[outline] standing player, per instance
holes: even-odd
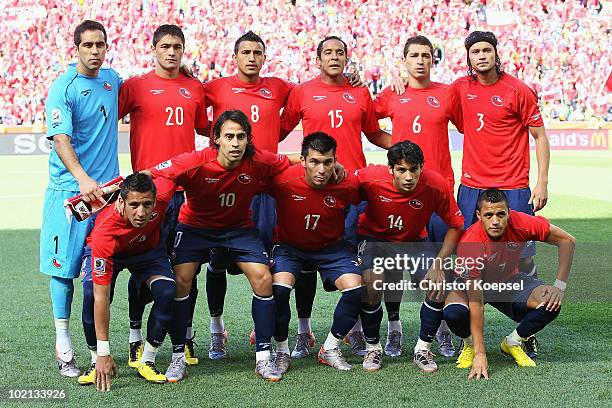
[[[92,223],[91,219],[79,223],[75,219],[67,220],[63,206],[64,200],[81,193],[86,201],[104,201],[99,184],[110,180],[119,175],[117,139],[118,124],[117,111],[117,95],[122,81],[114,70],[101,67],[105,58],[107,46],[107,35],[104,27],[98,22],[86,20],[74,29],[74,42],[78,57],[77,65],[71,65],[51,86],[46,104],[47,136],[53,147],[49,161],[49,183],[45,196],[40,242],[40,271],[50,277],[50,288],[56,331],[56,353],[59,370],[62,375],[76,378],[80,373],[75,361],[69,333],[69,320],[74,289],[73,280],[79,275],[84,243]]]
[[[203,87],[197,79],[187,77],[181,70],[181,64],[184,51],[185,39],[183,32],[178,26],[165,24],[158,27],[154,33],[151,48],[155,56],[155,69],[143,75],[128,79],[123,85],[119,94],[119,118],[130,114],[130,147],[132,167],[133,171],[144,170],[177,155],[195,150],[195,140],[194,129],[201,134],[205,134],[208,123]],[[134,275],[130,275],[128,287],[130,320],[129,352],[128,365],[136,369],[143,349],[141,330],[142,317],[148,296],[138,297],[139,288],[136,284]],[[186,362],[191,365],[199,363],[193,347],[193,337],[192,322],[198,291],[195,277],[190,295],[191,311],[185,343],[186,351]],[[168,238],[170,245],[174,240],[174,230],[178,222],[178,212],[184,201],[184,194],[182,190],[176,192],[169,206],[164,228],[168,229]]]
[[[288,96],[295,85],[279,78],[271,77],[261,77],[260,72],[266,59],[266,47],[264,41],[250,30],[235,41],[233,58],[238,70],[237,74],[233,76],[214,80],[205,84],[207,103],[213,108],[213,122],[226,110],[237,109],[247,114],[252,125],[253,143],[258,149],[277,153],[280,139],[280,111],[285,106]],[[209,354],[210,359],[220,359],[226,356],[225,346],[226,334],[223,318],[223,308],[227,282],[224,268],[219,265],[214,267],[208,266],[206,280],[207,298],[211,315],[211,343]],[[251,208],[253,220],[267,249],[271,248],[272,232],[276,218],[274,198],[264,193],[255,196]],[[313,340],[311,329],[299,327],[297,338]],[[298,305],[298,314],[302,312],[301,303],[311,304],[311,300],[302,301],[296,292],[296,301]],[[352,86],[360,86],[359,78],[354,76],[348,79]],[[235,268],[229,267],[230,272]]]
[[[382,311],[379,292],[375,293],[374,280],[401,281],[402,271],[389,271],[388,276],[372,273],[372,256],[394,258],[406,248],[398,243],[416,243],[407,247],[407,254],[417,261],[424,260],[411,274],[411,279],[419,282],[423,280],[439,283],[446,279],[442,267],[453,252],[463,232],[463,219],[446,178],[432,170],[423,169],[424,161],[423,153],[419,146],[411,141],[406,140],[393,145],[388,152],[388,165],[369,166],[357,171],[361,191],[368,204],[364,213],[360,215],[358,231],[364,242],[362,246],[364,277],[370,296],[362,305],[361,317],[368,351],[363,364],[365,369],[376,371],[382,367],[382,349],[379,342]],[[421,327],[418,341],[414,351],[414,362],[424,373],[438,370],[430,348],[441,321],[443,304],[435,290],[428,293],[420,311]],[[448,229],[439,252],[435,254],[432,244],[421,238],[421,234],[433,212],[439,214]],[[402,294],[402,290],[385,293],[386,303],[388,297],[399,304]],[[400,356],[401,349],[391,351]],[[426,264],[431,258],[433,265]]]
[[[480,194],[477,205],[477,216],[479,220],[466,231],[457,249],[458,265],[464,265],[462,276],[467,284],[467,291],[452,291],[447,298],[444,315],[453,332],[464,339],[464,347],[457,361],[457,368],[472,368],[468,378],[488,378],[488,367],[483,330],[484,322],[484,302],[488,303],[519,324],[516,329],[501,341],[501,351],[514,359],[519,366],[536,366],[535,362],[526,353],[522,345],[526,339],[540,331],[558,316],[571,268],[576,240],[569,234],[540,216],[534,216],[512,210],[504,192],[496,189],[487,189]],[[518,271],[521,251],[529,240],[536,240],[558,246],[558,272],[554,285],[545,285],[541,280]],[[476,283],[514,286],[502,291],[483,291]]]
[[[275,337],[277,345],[275,361],[280,373],[285,373],[291,365],[288,343],[288,330],[290,319],[290,309],[289,300],[291,291],[302,270],[318,270],[323,278],[342,292],[335,310],[331,330],[317,355],[320,362],[340,370],[351,370],[351,365],[346,362],[339,348],[340,343],[358,319],[361,296],[361,276],[356,255],[352,253],[348,244],[342,240],[344,229],[344,208],[359,201],[357,182],[354,177],[346,178],[337,184],[331,181],[336,160],[336,141],[322,131],[308,135],[302,141],[301,162],[276,175],[270,182],[269,191],[278,202],[277,213],[278,245],[274,245],[273,288],[277,306]]]
[[[350,171],[365,167],[366,162],[363,150],[361,136],[362,132],[374,144],[385,149],[391,147],[391,135],[381,130],[377,121],[371,97],[367,88],[354,88],[349,85],[343,74],[348,60],[348,50],[345,42],[337,36],[330,36],[325,38],[318,44],[316,61],[321,72],[320,76],[297,86],[291,92],[281,118],[281,138],[286,137],[302,119],[303,134],[308,134],[318,131],[322,131],[334,137],[338,144],[337,153],[338,161]],[[350,240],[355,240],[358,212],[363,211],[363,207],[351,206],[346,218],[346,237]],[[365,344],[362,333],[357,326],[349,336],[354,351],[359,355],[365,355]],[[304,285],[312,293],[300,295],[306,299],[302,307],[311,312],[316,284]],[[303,275],[299,281],[314,280],[316,276]],[[310,329],[309,315],[303,317]],[[307,348],[302,348],[302,356],[307,355]]]
[[[405,92],[398,96],[389,86],[373,101],[378,119],[390,117],[392,121],[392,138],[394,143],[409,140],[419,145],[424,155],[424,167],[440,174],[447,180],[449,191],[454,192],[454,175],[451,164],[448,133],[448,124],[451,120],[459,129],[461,116],[449,117],[447,106],[447,85],[431,81],[430,75],[433,59],[433,46],[428,38],[420,35],[407,39],[403,50],[404,60],[408,75]],[[388,332],[385,353],[390,356],[398,356],[401,352],[402,328],[400,318],[400,302],[385,302],[388,316]],[[448,227],[435,212],[427,225],[428,237],[431,242],[438,243],[443,242]],[[441,354],[447,357],[453,356],[455,351],[450,333],[443,321],[441,327],[436,336]]]
[[[155,185],[150,177],[139,172],[125,177],[117,204],[102,211],[97,218],[93,229],[87,240],[82,269],[83,280],[93,282],[84,293],[84,309],[88,311],[86,318],[91,323],[86,326],[85,336],[92,353],[92,365],[88,373],[79,378],[79,383],[84,385],[96,382],[98,390],[110,390],[110,373],[117,370],[110,352],[109,339],[110,304],[113,298],[114,284],[118,274],[122,269],[128,268],[135,279],[150,291],[154,300],[147,326],[147,339],[138,368],[138,375],[153,383],[164,383],[167,377],[160,373],[155,366],[155,358],[172,320],[172,304],[176,291],[175,283],[164,240],[162,226],[165,211],[176,188],[174,184],[164,179],[157,180]]]
[[[458,204],[464,215],[466,228],[476,221],[476,204],[480,193],[486,188],[494,187],[505,191],[512,209],[531,215],[545,206],[548,198],[547,191],[550,147],[538,106],[537,95],[525,83],[501,71],[501,63],[497,51],[497,39],[492,32],[473,31],[464,41],[467,52],[468,75],[455,81],[450,88],[451,108],[463,116],[464,140],[461,183],[458,194]],[[525,247],[519,270],[530,275],[537,276],[534,262],[535,246],[533,241]],[[529,188],[530,157],[529,152],[529,133],[535,139],[538,175],[533,193]],[[525,345],[533,358],[537,357],[536,340],[531,337]]]
[[[253,290],[252,313],[256,331],[256,373],[269,381],[278,381],[282,378],[270,357],[270,344],[274,329],[275,303],[272,291],[272,279],[268,265],[268,256],[249,216],[249,209],[252,198],[260,189],[259,183],[289,167],[290,163],[287,157],[253,149],[251,141],[251,126],[245,114],[237,110],[231,110],[220,115],[213,128],[213,147],[175,157],[157,166],[153,171],[154,177],[165,177],[184,187],[187,199],[180,212],[172,260],[177,283],[176,318],[186,331],[187,312],[185,302],[188,298],[192,280],[199,264],[203,262],[212,248],[225,248],[249,280]],[[184,376],[184,372],[176,372],[178,378]]]

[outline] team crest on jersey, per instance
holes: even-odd
[[[379,198],[381,202],[386,203],[392,202],[393,200],[389,198],[385,197],[381,195],[379,195],[378,198]]]
[[[155,165],[155,169],[160,170],[162,170],[171,166],[172,165],[172,161],[170,160],[168,160],[161,163],[159,163],[156,167]]]
[[[409,102],[413,99],[409,98],[400,98],[399,100],[400,104],[404,104]]]
[[[294,199],[292,200],[298,201],[302,201],[306,199],[306,197],[294,194],[291,195],[293,196],[290,196]]]
[[[313,99],[316,101],[320,101],[326,98],[326,96],[322,95],[313,95]]]
[[[88,89],[81,91],[82,96],[86,97],[91,93],[91,89]]]
[[[161,89],[152,89],[150,90],[149,90],[151,94],[156,95],[164,93],[165,90]]]
[[[94,258],[94,267],[93,271],[96,276],[104,276],[106,273],[106,259],[102,258]]]
[[[62,265],[57,258],[53,258],[52,260],[52,264],[55,268],[59,269],[62,268]]]
[[[411,207],[414,209],[419,210],[423,208],[423,203],[420,201],[416,199],[411,199],[408,204]]]
[[[503,106],[503,100],[500,96],[496,95],[494,95],[491,99],[492,104],[499,107]]]
[[[516,242],[508,242],[506,245],[506,249],[509,251],[516,251],[520,248],[520,244]]]
[[[188,99],[191,99],[192,97],[190,92],[185,88],[180,88],[179,90],[179,94],[184,97]]]
[[[336,199],[332,196],[326,196],[324,199],[324,204],[329,207],[333,207],[332,208],[336,206]]]
[[[477,95],[471,94],[468,93],[467,95],[467,99],[469,100],[473,100],[477,98]]]
[[[153,211],[149,219],[150,221],[155,219],[159,214],[159,212],[158,211],[154,211],[154,213]]]
[[[215,183],[219,182],[219,179],[217,178],[207,178],[209,177],[205,178],[205,182],[210,183]]]
[[[106,80],[103,84],[104,89],[108,91],[110,91],[112,89],[112,85],[108,82]]]
[[[345,92],[343,95],[343,99],[347,102],[352,104],[356,103],[356,101],[355,97],[350,94],[351,93]]]
[[[248,174],[242,173],[237,178],[240,183],[245,184],[249,184],[252,180],[252,179]]]
[[[267,88],[261,88],[259,91],[260,95],[264,97],[269,99],[272,98],[272,91]]]
[[[428,104],[433,107],[436,108],[440,107],[440,103],[438,99],[434,96],[430,96],[426,98]]]

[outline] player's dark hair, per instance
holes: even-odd
[[[154,33],[152,41],[154,48],[164,35],[168,35],[180,38],[184,48],[185,42],[185,37],[183,32],[181,28],[176,25],[170,24],[165,24],[160,26],[156,29]]]
[[[467,53],[466,57],[467,61],[468,69],[467,73],[472,79],[476,80],[476,75],[470,61],[469,56],[469,50],[471,46],[478,42],[487,42],[493,46],[495,53],[495,67],[497,75],[501,77],[504,73],[501,67],[501,61],[498,54],[497,47],[498,41],[496,37],[493,32],[487,31],[474,31],[468,35],[465,40],[464,43]]]
[[[261,44],[262,44],[264,53],[266,48],[265,44],[262,38],[251,30],[250,30],[244,34],[237,39],[234,46],[234,54],[238,54],[239,46],[241,42],[257,42]]]
[[[251,157],[255,154],[255,149],[252,143],[252,126],[247,116],[240,110],[226,110],[218,117],[213,126],[213,144],[216,149],[219,149],[219,144],[214,141],[221,136],[221,131],[223,124],[227,121],[232,121],[240,125],[247,135],[248,142],[245,150],[244,157]]]
[[[317,47],[317,56],[320,58],[322,54],[323,50],[324,43],[327,41],[332,40],[336,40],[340,41],[343,45],[344,51],[346,56],[348,53],[347,45],[340,37],[333,35],[332,36],[328,36],[324,38],[324,39],[320,41]]]
[[[388,164],[392,169],[395,165],[399,165],[402,160],[411,165],[424,165],[424,158],[422,150],[417,144],[407,140],[395,144],[387,151]]]
[[[104,38],[104,42],[107,43],[107,34],[105,29],[103,25],[97,21],[89,20],[85,20],[77,26],[74,32],[74,44],[78,47],[81,42],[81,36],[83,32],[88,31],[96,31],[98,30],[103,32]]]
[[[152,192],[154,199],[157,193],[157,189],[151,177],[146,174],[142,173],[133,173],[126,177],[121,185],[120,192],[121,198],[125,201],[129,192],[134,192],[143,193]]]
[[[301,155],[305,158],[308,154],[308,150],[311,149],[323,154],[331,151],[335,157],[336,152],[337,144],[336,140],[327,134],[323,132],[315,132],[310,134],[303,139],[301,150]]]
[[[480,212],[483,202],[494,203],[504,202],[509,209],[509,202],[507,197],[505,193],[498,189],[494,188],[490,188],[480,192],[477,203],[477,208]]]
[[[430,40],[426,37],[421,35],[418,35],[408,38],[404,46],[403,52],[404,58],[407,56],[410,45],[422,45],[427,46],[430,48],[430,52],[433,59],[434,53],[434,49],[433,45]]]

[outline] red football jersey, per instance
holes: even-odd
[[[450,120],[461,130],[460,119],[461,115],[457,115],[459,119],[449,116],[447,107],[448,101],[446,96],[448,86],[440,83],[432,82],[430,86],[424,89],[408,88],[403,95],[398,95],[388,87],[373,100],[376,114],[379,119],[389,117],[392,121],[392,140],[393,144],[406,140],[409,140],[419,145],[423,151],[425,160],[424,167],[438,172],[448,180],[451,190],[454,186],[454,175],[451,163],[449,146],[448,123]]]
[[[361,133],[377,132],[379,128],[370,94],[367,87],[353,87],[347,81],[342,85],[328,85],[318,77],[296,86],[290,94],[281,118],[281,129],[285,132],[293,130],[301,118],[304,136],[317,131],[323,131],[337,140],[337,156],[339,163],[349,170],[353,170],[365,167],[366,163],[361,140]]]
[[[462,110],[464,133],[464,139],[461,183],[470,187],[483,189],[493,187],[504,189],[525,188],[529,186],[529,169],[530,165],[529,148],[529,126],[538,127],[543,125],[537,97],[534,91],[521,81],[508,74],[504,74],[494,85],[485,86],[470,77],[464,77],[457,80],[450,86],[449,95],[456,114]]]
[[[437,213],[449,227],[463,227],[464,220],[446,180],[439,174],[431,170],[423,169],[417,187],[409,194],[400,193],[395,187],[388,166],[380,165],[372,165],[357,171],[362,197],[368,201],[366,211],[359,216],[358,233],[386,241],[395,242],[414,242],[421,238],[424,230],[433,212]]]
[[[481,221],[478,221],[468,228],[462,237],[457,249],[458,258],[471,259],[462,263],[468,266],[467,277],[475,279],[480,278],[488,282],[503,282],[507,281],[519,272],[518,267],[522,251],[527,241],[546,241],[550,231],[550,222],[542,216],[534,216],[512,210],[509,214],[508,225],[500,241],[492,241],[487,234]],[[483,263],[480,267],[475,266],[477,258]]]
[[[227,110],[234,109],[240,110],[248,116],[252,126],[253,144],[259,149],[277,153],[280,136],[280,111],[286,103],[289,94],[295,85],[281,79],[273,77],[264,77],[253,83],[244,82],[238,79],[237,75],[229,77],[216,79],[204,85],[206,96],[207,105],[213,107],[213,124],[221,113]],[[212,124],[210,129],[212,137]]]
[[[154,70],[144,75],[131,78],[124,82],[119,92],[119,118],[130,113],[130,146],[132,167],[134,171],[146,169],[179,154],[195,150],[195,134],[194,129],[206,129],[208,121],[203,87],[199,80],[185,77],[182,73],[176,79],[167,79],[159,77]]]
[[[113,256],[119,255],[124,257],[142,254],[157,247],[159,243],[160,233],[166,209],[176,189],[176,185],[169,180],[161,178],[154,181],[157,188],[156,204],[148,224],[143,228],[135,228],[119,214],[113,205],[107,207],[97,216],[94,227],[86,241],[92,252],[91,261],[93,283],[101,285],[110,285],[113,272]]]
[[[254,225],[250,218],[249,211],[253,196],[260,191],[259,185],[261,181],[275,175],[289,167],[290,163],[287,157],[256,149],[255,155],[250,158],[244,158],[238,166],[231,170],[227,170],[221,166],[217,160],[218,149],[210,147],[203,150],[182,154],[158,165],[152,171],[154,177],[167,177],[179,185],[185,190],[186,200],[179,213],[179,222],[198,228],[223,229],[234,229],[250,227]]]
[[[300,164],[296,164],[274,177],[270,182],[268,191],[276,200],[277,222],[277,241],[307,251],[314,251],[328,246],[341,240],[344,232],[344,209],[350,204],[359,204],[358,182],[354,176],[349,175],[339,184],[331,183],[323,188],[319,189],[312,188],[307,182],[304,167]]]

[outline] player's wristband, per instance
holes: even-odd
[[[109,341],[107,341],[97,340],[97,347],[96,351],[98,356],[109,356],[110,354],[110,345]]]
[[[558,288],[563,291],[565,291],[566,287],[567,287],[567,283],[558,279],[556,279],[554,285],[552,285]]]

